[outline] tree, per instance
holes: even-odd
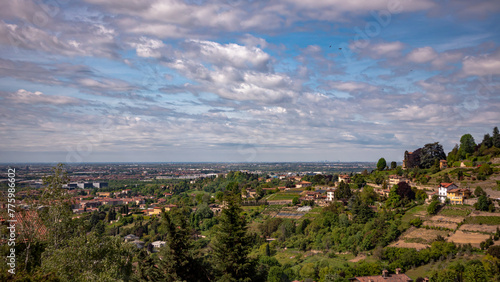
[[[425,145],[420,151],[420,162],[419,167],[424,169],[429,168],[436,164],[437,162],[437,167],[439,171],[439,161],[447,158],[446,157],[442,145],[440,145],[438,141],[434,143],[430,143]]]
[[[247,233],[247,223],[245,217],[240,215],[242,211],[239,201],[241,196],[238,192],[237,183],[233,183],[227,186],[225,197],[226,207],[222,210],[218,225],[214,227],[215,229],[215,238],[211,243],[213,264],[218,276],[221,281],[250,281],[253,271],[253,266],[248,256],[251,247],[250,238]]]
[[[438,211],[440,206],[440,202],[438,201],[432,201],[428,207],[427,210],[428,214],[433,215],[435,215]]]
[[[180,209],[173,210],[172,212],[162,212],[162,220],[166,230],[166,245],[160,250],[160,254],[163,258],[159,264],[160,272],[165,276],[167,281],[193,281],[197,280],[199,272],[196,266],[195,256],[196,256],[193,246],[190,231],[187,224],[187,219]]]
[[[500,135],[498,127],[495,127],[493,130],[492,142],[494,147],[500,148]]]
[[[278,266],[272,266],[269,270],[268,274],[267,281],[272,282],[280,282],[285,281],[286,277],[286,276],[283,271],[282,267]]]
[[[461,137],[460,141],[459,154],[462,160],[468,157],[468,155],[469,155],[473,154],[475,150],[476,144],[472,135],[470,134],[466,134]]]
[[[385,203],[386,206],[390,208],[394,208],[400,206],[401,202],[401,197],[398,195],[397,190],[398,186],[396,185],[394,185],[390,190],[388,198]]]
[[[477,197],[479,197],[483,195],[487,195],[486,194],[483,189],[479,186],[478,185],[474,191],[474,195]]]
[[[350,198],[352,194],[349,184],[348,184],[343,181],[342,180],[339,184],[339,187],[335,190],[334,194],[336,199],[346,199]]]
[[[377,163],[377,169],[380,171],[384,170],[387,166],[386,160],[384,158],[380,158]]]
[[[493,145],[493,139],[489,134],[485,134],[483,138],[483,141],[480,143],[487,148],[491,148]]]
[[[450,167],[454,164],[453,163],[459,160],[459,148],[457,143],[454,148],[448,154],[447,161]]]
[[[488,211],[489,209],[490,204],[492,204],[491,200],[484,194],[479,197],[477,203],[473,205],[477,210],[484,211]]]
[[[49,247],[43,255],[42,270],[47,273],[51,272],[55,273],[61,281],[128,281],[132,273],[132,252],[129,246],[125,246],[118,237],[96,236],[93,232],[88,235],[83,235],[69,239],[67,243],[63,246],[58,246],[57,250],[54,246]]]
[[[402,198],[406,198],[409,200],[414,200],[415,198],[415,194],[410,185],[406,182],[399,182],[397,185],[396,193]]]
[[[63,241],[72,237],[75,230],[74,222],[72,220],[73,213],[71,207],[69,195],[62,186],[70,181],[63,164],[59,164],[53,168],[53,174],[43,178],[43,182],[45,187],[42,191],[40,198],[39,205],[45,207],[41,209],[39,214],[48,232],[49,244],[56,249],[63,244]]]
[[[391,169],[396,169],[397,165],[397,162],[396,161],[392,161],[391,164]]]

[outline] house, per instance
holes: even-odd
[[[302,188],[311,187],[312,185],[312,183],[307,181],[300,181],[300,182],[296,184],[297,189],[298,188]]]
[[[130,235],[126,235],[124,238],[124,241],[127,242],[132,242],[139,239],[139,237],[133,234],[128,234]]]
[[[164,241],[155,241],[151,243],[153,247],[153,252],[158,252],[160,248],[166,245],[166,242]]]
[[[438,195],[441,202],[442,203],[444,203],[447,197],[447,194],[449,190],[455,189],[459,188],[453,183],[441,183],[439,187],[438,188]]]
[[[351,181],[351,179],[349,175],[345,174],[341,174],[338,176],[338,180],[339,184],[341,182],[350,183]]]
[[[113,193],[109,192],[97,192],[96,195],[102,197],[111,197],[111,194]]]
[[[366,276],[350,278],[349,281],[373,282],[412,282],[413,280],[409,277],[406,274],[402,273],[400,268],[396,268],[396,274],[391,274],[386,270],[382,270],[382,275],[378,276]]]
[[[448,165],[447,160],[440,160],[440,168],[441,170],[444,169],[448,168]]]
[[[161,213],[163,209],[162,207],[153,207],[155,208],[151,208],[143,210],[143,213],[146,215],[157,215]]]
[[[469,190],[467,189],[462,189],[458,188],[456,189],[452,189],[447,191],[447,198],[450,200],[451,204],[462,204],[464,203],[464,199],[469,198],[471,194]]]
[[[407,182],[409,181],[405,178],[401,176],[397,175],[389,175],[389,184],[392,188],[393,185],[396,185],[401,182]]]
[[[334,196],[335,190],[329,190],[326,192],[327,194],[326,200],[329,201],[333,201],[335,198],[335,194]]]

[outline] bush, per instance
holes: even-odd
[[[412,219],[410,222],[410,224],[418,228],[419,227],[423,224],[423,221],[419,218],[414,218],[416,219]]]
[[[433,215],[437,214],[437,213],[439,210],[440,206],[440,202],[438,201],[434,201],[428,206],[427,210],[428,214]]]

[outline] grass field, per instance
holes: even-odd
[[[405,274],[407,275],[415,281],[417,278],[422,277],[422,278],[428,276],[429,273],[434,270],[437,271],[441,270],[449,265],[450,263],[459,261],[463,264],[465,264],[468,260],[480,258],[476,256],[468,256],[466,257],[460,258],[456,258],[449,261],[447,260],[440,262],[435,263],[431,263],[418,267],[408,270]]]
[[[464,223],[467,224],[477,224],[496,225],[500,225],[500,216],[474,216],[472,217],[468,217],[466,218]]]
[[[439,212],[439,215],[445,216],[449,216],[453,217],[457,216],[462,217],[468,216],[470,213],[471,212],[470,209],[444,209]]]
[[[405,222],[410,222],[412,219],[425,217],[427,214],[426,208],[427,210],[427,205],[423,205],[425,206],[417,206],[407,211],[402,218],[402,221]]]

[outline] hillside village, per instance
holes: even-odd
[[[20,275],[2,277],[3,282],[44,274],[54,281],[65,280],[70,271],[59,266],[64,261],[44,262],[56,255],[71,261],[64,253],[85,252],[85,246],[75,246],[73,240],[96,240],[99,244],[118,243],[111,249],[125,259],[120,267],[129,269],[128,278],[111,276],[110,280],[154,281],[158,278],[175,281],[169,274],[173,271],[182,277],[203,281],[219,277],[222,271],[217,260],[217,242],[228,239],[222,235],[231,211],[244,220],[231,228],[241,231],[246,241],[238,258],[249,263],[245,272],[251,281],[415,281],[448,281],[449,276],[458,281],[490,281],[500,278],[500,256],[500,152],[497,128],[492,137],[486,136],[482,143],[468,147],[468,137],[462,137],[464,142],[445,155],[439,143],[428,144],[411,152],[405,152],[402,162],[388,162],[382,157],[377,163],[354,172],[348,170],[332,173],[296,171],[268,171],[230,170],[226,172],[190,170],[176,176],[143,178],[149,173],[146,169],[134,178],[115,178],[112,173],[95,177],[83,177],[77,173],[64,173],[64,166],[54,167],[53,174],[62,177],[56,182],[50,173],[41,181],[35,178],[26,181],[16,193],[17,240]],[[182,259],[198,263],[204,271],[194,276],[184,273],[174,265],[162,265],[172,259],[177,259],[177,252],[193,254]],[[9,234],[6,211],[8,203],[2,202],[2,241],[6,244]],[[55,234],[64,239],[59,247],[52,246]],[[47,220],[55,213],[61,218],[55,225]],[[184,249],[169,254],[179,241]],[[89,266],[87,271],[98,277],[101,273]],[[59,227],[63,222],[73,228],[66,229]],[[234,247],[244,244],[236,239]],[[36,253],[32,246],[38,246],[40,253]],[[94,257],[98,262],[105,258]]]

